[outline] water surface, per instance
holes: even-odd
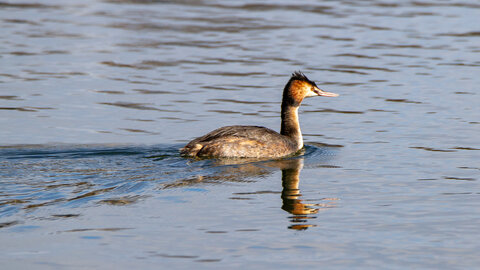
[[[300,3],[276,0],[266,3],[255,1],[60,1],[0,1],[0,126],[0,259],[5,269],[139,268],[143,269],[251,268],[405,269],[469,269],[478,266],[480,210],[480,143],[479,78],[480,54],[477,1],[307,1]],[[176,150],[195,137],[223,125],[240,124],[260,125],[279,130],[280,94],[292,71],[302,70],[323,89],[341,94],[338,98],[314,98],[305,100],[299,112],[306,148],[303,154],[288,159],[253,161],[192,160],[180,157]]]

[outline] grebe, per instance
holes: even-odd
[[[231,158],[276,158],[291,155],[302,149],[304,145],[298,118],[298,108],[305,97],[320,96],[335,97],[339,94],[324,91],[318,88],[315,82],[311,81],[302,72],[294,72],[284,89],[281,107],[281,131],[278,133],[268,128],[257,126],[242,126],[238,125],[221,127],[201,137],[195,139],[188,143],[184,148],[180,149],[182,155],[194,157]]]

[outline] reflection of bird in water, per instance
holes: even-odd
[[[300,173],[303,167],[304,161],[305,149],[298,153],[303,156],[291,158],[275,160],[245,159],[226,159],[210,160],[212,166],[208,166],[210,173],[205,174],[162,185],[164,189],[196,185],[205,185],[218,184],[224,182],[242,182],[251,181],[261,176],[271,174],[274,169],[280,169],[282,172],[282,193],[281,191],[282,204],[281,208],[291,214],[290,219],[293,224],[287,227],[291,229],[304,230],[316,225],[306,223],[310,220],[315,218],[320,209],[325,209],[335,207],[335,205],[330,201],[339,199],[333,198],[321,199],[324,203],[304,203],[303,200],[299,199],[302,195],[299,188],[300,177]],[[270,192],[261,191],[263,192],[248,192],[234,193],[236,199],[242,199],[242,196],[256,195]],[[191,162],[194,164],[206,161],[204,160]],[[316,166],[311,164],[315,159],[309,161],[310,165]]]
[[[283,204],[282,209],[295,215],[304,215],[316,213],[318,212],[318,209],[312,208],[310,204],[304,204],[298,197],[302,196],[299,189],[299,180],[300,172],[303,166],[303,160],[297,159],[296,158],[295,167],[287,168],[282,169],[282,184],[283,188],[281,198],[282,196]]]
[[[302,196],[299,189],[300,172],[303,167],[303,159],[295,159],[288,162],[286,167],[282,168],[282,190],[281,197],[283,202],[282,209],[294,215],[291,220],[294,223],[304,223],[308,221],[308,219],[312,218],[311,215],[318,213],[318,209],[314,208],[315,204],[305,204],[298,198]],[[294,224],[289,227],[290,229],[303,230],[309,227],[314,226],[309,224]]]

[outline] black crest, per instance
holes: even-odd
[[[316,86],[316,84],[315,82],[310,80],[300,71],[295,71],[294,73],[293,71],[291,78],[290,77],[290,82],[292,82],[294,80],[304,81],[309,83],[315,86]]]

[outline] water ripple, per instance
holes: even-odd
[[[197,161],[181,158],[178,152],[179,146],[161,146],[149,147],[127,146],[40,146],[0,147],[1,158],[0,163],[4,187],[0,201],[0,216],[9,216],[19,211],[31,211],[42,208],[55,208],[69,206],[75,207],[93,202],[118,206],[133,204],[149,196],[149,190],[160,185],[161,189],[220,183],[227,181],[244,181],[251,177],[271,173],[271,169],[281,165],[283,161],[233,160],[229,161],[201,160]],[[316,166],[328,160],[334,152],[328,147],[307,146],[303,156],[308,164]]]

